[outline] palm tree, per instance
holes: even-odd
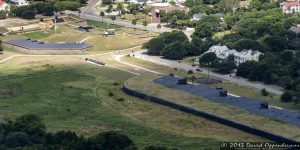
[[[104,18],[105,14],[102,10],[100,13],[100,15],[102,19],[103,22],[103,16]]]

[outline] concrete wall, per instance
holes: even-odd
[[[154,96],[139,92],[135,90],[131,89],[124,84],[123,87],[123,91],[128,94],[132,96],[133,96],[146,100],[156,103],[173,108],[190,114],[194,115],[213,121],[230,127],[235,128],[248,133],[265,138],[272,141],[279,142],[296,142],[295,140],[289,139],[285,137],[279,136],[281,135],[276,135],[272,133],[258,129],[253,128],[249,126],[238,123],[234,121],[230,120],[204,112],[173,102],[160,98]]]
[[[63,49],[65,50],[57,49],[29,49],[19,46],[8,43],[7,43],[3,41],[2,45],[5,47],[9,48],[14,49],[21,52],[33,54],[80,54],[87,50],[88,49]]]

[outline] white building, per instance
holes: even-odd
[[[300,12],[300,5],[299,0],[297,1],[289,1],[280,3],[280,8],[282,9],[283,13],[287,14],[290,13],[296,13]]]
[[[244,49],[243,51],[239,52],[234,49],[230,50],[227,46],[223,46],[215,45],[216,46],[212,46],[206,53],[211,52],[215,53],[218,58],[222,60],[223,60],[227,59],[229,55],[234,55],[234,59],[237,64],[243,63],[244,62],[253,60],[254,61],[259,61],[259,57],[262,53],[256,50],[255,51],[250,49],[251,50],[248,50]]]
[[[13,2],[16,6],[20,7],[21,6],[28,6],[29,4],[29,2],[25,0],[11,0],[11,2]]]
[[[5,2],[2,0],[0,0],[0,11],[10,11],[10,5]]]

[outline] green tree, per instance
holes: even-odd
[[[94,145],[92,149],[97,149],[110,150],[133,149],[133,150],[137,148],[135,146],[134,144],[126,135],[118,133],[113,131],[111,131],[107,132],[98,134],[91,139],[91,143]]]
[[[29,136],[26,133],[22,132],[11,132],[13,133],[9,133],[6,138],[5,141],[5,145],[8,145],[6,146],[14,148],[17,147],[23,147],[29,144],[30,142]]]
[[[124,7],[122,3],[117,3],[117,10],[119,14],[120,15],[121,15],[121,11]]]
[[[210,64],[216,60],[217,60],[217,57],[215,53],[211,52],[207,53],[206,53],[202,55],[199,59],[199,63],[203,65],[209,66]]]
[[[113,21],[113,25],[115,20],[116,20],[116,16],[111,16],[111,20]]]
[[[169,59],[175,60],[179,60],[183,58],[185,54],[185,50],[184,46],[182,42],[175,42],[170,44],[169,44],[165,46],[166,47],[162,50],[161,54],[164,58]]]
[[[291,102],[292,100],[292,95],[289,91],[285,91],[281,96],[280,100],[281,98],[281,101],[286,102]]]
[[[160,32],[161,26],[160,22],[158,25],[157,23],[157,28]]]
[[[22,14],[22,18],[27,19],[34,19],[35,18],[35,14],[33,10],[25,10]]]
[[[216,66],[214,66],[217,70],[219,72],[224,74],[228,74],[231,73],[235,68],[236,70],[236,66],[235,62],[231,61],[223,61],[225,62],[217,63]]]
[[[137,17],[136,19],[137,11],[138,10],[133,10],[132,13],[134,16],[136,21]]]
[[[102,22],[105,15],[105,12],[101,11],[100,14],[102,20]]]
[[[143,25],[145,28],[146,31],[146,28],[148,24],[148,23],[145,19],[143,22]]]

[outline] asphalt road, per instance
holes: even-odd
[[[148,30],[154,32],[161,32],[159,33],[165,32],[169,32],[173,30],[174,29],[167,28],[162,26],[162,28],[158,29],[157,28],[157,24],[155,23],[148,24],[146,27],[139,23],[138,22],[135,26],[133,25],[132,25],[131,21],[120,20],[115,20],[114,23],[111,19],[103,18],[103,20],[100,16],[100,15],[93,14],[81,13],[80,14],[77,12],[66,11],[67,14],[72,14],[81,18],[86,19],[94,20],[98,21],[113,24],[111,23],[125,27],[135,28],[143,30]]]
[[[199,69],[201,69],[203,74],[208,74],[211,76],[230,81],[231,82],[236,84],[250,87],[260,89],[266,88],[265,89],[268,91],[272,93],[281,95],[283,92],[279,87],[277,88],[273,88],[266,85],[262,83],[257,83],[251,82],[246,79],[242,78],[234,78],[229,76],[216,73],[210,71],[202,68]],[[134,53],[134,54],[136,58],[152,62],[158,64],[163,65],[174,68],[178,68],[186,70],[193,70],[194,72],[198,72],[195,70],[199,67],[194,67],[190,65],[182,63],[179,63],[179,61],[164,59],[158,56],[150,56],[146,54],[145,55],[146,50],[141,50],[143,51],[138,51]]]

